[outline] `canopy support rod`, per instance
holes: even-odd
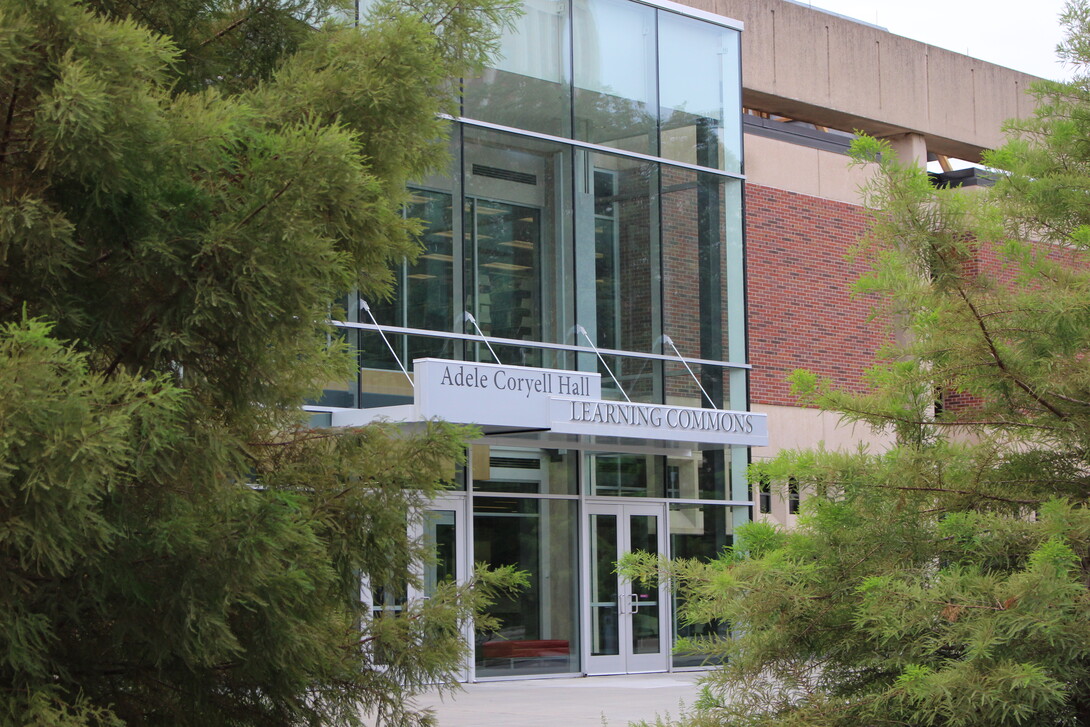
[[[502,363],[493,349],[488,339],[480,328],[474,316],[468,311],[463,312],[463,321],[467,321],[471,323],[479,336],[484,339],[485,343],[497,364],[502,364]]]
[[[373,314],[366,300],[360,298],[359,304],[361,310],[365,311],[368,315],[380,334],[401,370],[412,387],[415,389],[415,383],[393,347],[387,338],[382,328],[378,323]]]
[[[575,332],[582,334],[596,354],[599,360],[617,386],[627,402],[631,403],[631,400],[618,380],[584,327],[582,325],[576,324],[574,328]]]
[[[669,345],[676,355],[681,361],[691,377],[700,389],[706,400],[712,409],[719,410],[714,402],[702,385],[700,381],[684,358],[680,353],[669,336],[664,334],[660,339],[660,344],[665,344]]]

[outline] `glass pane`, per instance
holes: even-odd
[[[397,360],[378,332],[359,331],[360,389],[360,406],[365,408],[406,404],[413,402],[413,386],[402,371]],[[406,361],[408,337],[399,335],[387,334],[387,339],[402,361]]]
[[[661,331],[661,262],[659,232],[659,164],[580,150],[576,152],[578,186],[576,217],[577,241],[578,321],[599,348],[657,353]],[[587,345],[581,336],[577,342]]]
[[[393,587],[379,587],[374,589],[372,595],[372,617],[396,616],[403,610],[407,600],[405,585],[403,583]]]
[[[523,14],[515,20],[515,27],[504,34],[494,68],[487,70],[479,79],[466,79],[463,112],[466,117],[557,136],[570,137],[570,92],[568,64],[568,3],[563,0],[525,0],[521,5]]]
[[[592,494],[631,497],[663,497],[663,457],[647,455],[597,454],[590,454],[589,459],[589,466],[592,476]]]
[[[725,207],[735,198],[724,196],[723,178],[710,174],[664,165],[661,170],[663,183],[662,216],[665,233],[662,240],[663,274],[663,329],[683,356],[724,361],[725,345],[725,308],[727,300],[727,240]],[[696,406],[708,406],[696,384],[679,363],[668,369],[666,394],[668,403]],[[717,367],[697,372],[705,389],[719,407],[722,402],[722,376]]]
[[[456,578],[456,525],[455,512],[451,510],[426,511],[424,518],[424,541],[434,552],[435,560],[425,563],[423,583],[424,596],[432,596],[437,585],[444,582],[453,582]]]
[[[493,200],[470,199],[466,201],[467,229],[475,245],[477,271],[480,287],[478,291],[476,316],[479,324],[491,337],[540,340],[541,334],[540,312],[542,304],[541,209]]]
[[[373,296],[367,299],[371,315],[360,309],[359,301],[351,301],[348,307],[349,320],[372,324],[372,316],[379,325],[409,327],[448,332],[461,331],[460,322],[463,308],[460,298],[461,279],[460,258],[461,215],[455,213],[458,196],[454,185],[457,175],[439,173],[415,182],[409,189],[409,200],[404,210],[405,216],[420,221],[422,230],[418,238],[421,253],[411,265],[406,260],[394,268],[395,284],[390,298],[383,299]],[[412,339],[402,339],[396,349],[406,365],[414,358],[441,355],[450,346],[442,339],[421,337]],[[453,157],[457,158],[457,134],[453,134]]]
[[[371,590],[371,614],[373,619],[386,618],[398,617],[404,609],[407,601],[407,591],[406,584],[402,582],[389,587],[378,586]],[[375,664],[384,665],[388,663],[388,655],[380,640],[371,644],[371,656]]]
[[[707,560],[714,559],[733,543],[733,522],[730,510],[727,506],[705,505],[678,505],[669,505],[669,524],[672,553],[674,557]],[[730,634],[725,622],[717,621],[705,624],[686,625],[678,624],[675,619],[675,638],[725,638]],[[675,653],[673,660],[674,667],[700,666],[709,663],[702,653]],[[675,615],[682,603],[675,595]]]
[[[566,500],[541,500],[477,496],[474,503],[474,559],[494,567],[511,565],[527,572],[530,584],[513,597],[499,599],[488,611],[501,622],[495,631],[477,634],[475,648],[476,675],[481,676],[517,676],[548,673],[571,673],[579,670],[578,613],[578,575],[572,564],[578,563],[576,502]]]
[[[730,477],[730,450],[703,450],[694,452],[689,457],[668,457],[666,465],[666,496],[671,498],[686,499],[727,499],[728,488]]]
[[[327,382],[323,387],[321,396],[316,400],[309,400],[305,403],[322,406],[341,407],[349,408],[359,406],[359,389],[357,380],[353,378],[348,380]],[[331,342],[342,343],[348,347],[349,351],[357,351],[359,346],[359,339],[360,331],[353,329],[337,329],[331,338]]]
[[[662,156],[693,164],[736,172],[741,170],[739,34],[735,31],[668,12],[659,12],[660,106]]]
[[[575,138],[599,144],[647,154],[657,154],[656,120],[655,11],[647,6],[619,0],[574,0],[574,70]]]
[[[591,654],[596,656],[603,655],[617,655],[619,651],[618,578],[614,570],[619,551],[617,525],[617,517],[613,515],[592,514],[590,518],[591,572]]]
[[[455,358],[457,345],[451,339],[426,336],[411,336],[386,332],[386,342],[378,332],[359,331],[360,388],[360,406],[364,408],[389,406],[412,403],[414,396],[413,386],[390,350],[391,346],[412,376],[412,357],[422,355],[426,351],[430,355],[442,358]]]
[[[483,130],[465,130],[465,254],[468,306],[486,336],[539,341],[560,341],[571,327],[570,232],[570,196],[569,149],[561,145]],[[504,360],[508,364],[521,362]]]
[[[577,494],[577,457],[575,451],[545,449],[545,450],[475,445],[471,452],[474,490],[480,492],[507,492],[545,494]]]
[[[649,359],[610,355],[603,354],[604,363],[596,360],[597,370],[601,375],[602,394],[604,399],[624,400],[626,395],[632,402],[651,403],[663,403],[663,395],[662,378],[663,362]],[[623,395],[619,387],[624,389]]]
[[[455,259],[454,238],[455,233],[451,193],[421,189],[413,189],[406,215],[424,222],[424,229],[420,239],[423,251],[414,263],[406,266],[403,291],[404,305],[403,326],[444,331],[454,330],[454,263]],[[417,339],[416,344],[409,347],[409,359],[433,355],[442,342]]]
[[[661,652],[660,613],[659,591],[657,587],[634,581],[631,585],[633,597],[632,601],[633,615],[632,654],[652,654]],[[648,515],[630,515],[629,519],[631,546],[632,551],[643,551],[653,555],[658,554],[658,516]]]

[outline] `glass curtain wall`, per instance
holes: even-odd
[[[703,560],[711,560],[722,554],[724,549],[733,545],[733,525],[731,509],[725,506],[704,504],[670,504],[668,517],[671,551],[672,557]],[[719,620],[704,624],[683,624],[674,619],[674,643],[682,642],[683,646],[673,656],[672,662],[674,667],[697,667],[717,662],[684,648],[684,639],[694,643],[715,641],[729,637],[729,627]],[[675,594],[673,606],[675,614],[683,604]]]
[[[510,127],[562,137],[571,137],[569,0],[523,0],[523,13],[503,36],[500,50],[493,67],[485,71],[481,77],[466,80],[463,95],[463,115],[469,118],[487,120]]]
[[[495,66],[463,85],[462,118],[452,124],[452,164],[447,174],[417,180],[404,214],[422,221],[421,255],[398,269],[396,291],[389,301],[368,301],[379,323],[415,330],[387,334],[398,358],[411,370],[412,358],[426,356],[492,362],[489,348],[464,336],[477,333],[466,314],[471,314],[503,364],[598,371],[604,398],[687,406],[745,409],[745,370],[707,362],[744,361],[739,34],[733,29],[630,0],[525,0],[524,13],[504,36]],[[611,574],[612,563],[586,563],[579,533],[620,522],[608,507],[639,508],[633,522],[655,525],[626,531],[633,547],[651,548],[654,534],[677,556],[710,558],[732,542],[734,524],[746,518],[744,487],[745,448],[693,452],[686,456],[626,452],[544,449],[474,444],[468,451],[469,484],[462,489],[471,530],[467,535],[472,561],[526,570],[530,585],[513,598],[501,599],[490,609],[499,626],[474,636],[474,674],[480,678],[580,672],[583,655],[610,649],[609,643],[579,643],[591,608],[581,584],[594,573]],[[413,387],[377,332],[352,329],[344,340],[359,352],[360,381],[329,386],[323,403],[333,406],[382,406],[412,402]],[[455,533],[447,520],[435,519],[432,535],[441,557],[424,574],[429,584],[443,579]],[[641,606],[633,632],[633,655],[669,646],[647,627],[655,613]],[[395,587],[376,595],[376,613],[396,613],[403,594]],[[350,297],[344,310],[347,321],[371,322]],[[723,635],[719,625],[700,631],[676,628],[674,637]],[[676,359],[666,337],[691,362],[688,368]],[[694,664],[677,656],[674,666]]]
[[[737,172],[741,169],[740,74],[738,64],[739,34],[698,20],[667,12],[658,14],[661,155],[667,158],[711,168]]]
[[[577,672],[580,664],[579,631],[579,581],[577,473],[577,456],[569,451],[489,447],[478,447],[472,456],[474,497],[473,502],[473,560],[491,567],[513,566],[525,572],[530,584],[512,597],[501,597],[488,611],[499,622],[496,629],[476,636],[474,658],[477,677],[494,677]],[[572,497],[543,499],[521,496],[528,494],[568,494]]]
[[[573,4],[574,26],[574,91],[573,96],[575,139],[643,154],[658,155],[656,106],[658,97],[656,70],[656,10],[651,7],[621,0],[576,0]]]
[[[466,304],[486,336],[519,340],[561,342],[571,325],[571,225],[573,220],[571,197],[571,149],[566,145],[482,129],[465,128],[463,149],[464,209],[464,259]],[[540,348],[507,349],[501,363],[538,366],[556,364],[542,359]],[[466,357],[487,361],[490,354],[477,345]]]

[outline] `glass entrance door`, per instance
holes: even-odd
[[[433,556],[421,564],[420,586],[407,589],[409,600],[430,599],[442,583],[464,583],[468,577],[467,559],[465,549],[464,500],[460,498],[436,498],[429,503],[419,524],[421,530],[418,534]],[[457,680],[463,682],[469,680],[468,663],[463,665],[457,676]],[[468,640],[472,637],[468,623],[462,637]]]
[[[667,671],[669,642],[665,589],[634,583],[620,577],[616,572],[616,564],[623,554],[637,550],[662,555],[665,547],[664,515],[662,506],[650,504],[610,504],[587,504],[589,557],[589,595],[587,621],[589,626],[587,674],[614,674]]]
[[[373,619],[401,617],[408,605],[432,598],[440,585],[446,582],[463,583],[468,577],[464,512],[466,503],[462,498],[436,498],[428,503],[418,519],[414,519],[409,528],[409,537],[422,540],[431,555],[425,561],[414,563],[414,583],[408,584],[403,580],[398,583],[375,584],[364,578],[361,592],[364,602],[369,602]],[[456,678],[460,681],[468,681],[468,665],[463,665]],[[388,666],[383,653],[375,653],[375,664],[381,667]],[[471,637],[471,625],[467,624],[462,635],[468,641]]]
[[[434,559],[424,563],[420,589],[410,589],[410,598],[431,598],[438,585],[446,581],[461,582],[466,579],[462,542],[462,501],[438,499],[431,503],[423,515],[422,528],[422,537],[429,550],[434,552]]]

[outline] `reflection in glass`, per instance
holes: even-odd
[[[625,399],[625,394],[632,402],[651,403],[663,403],[662,394],[662,361],[624,356],[603,355],[604,362],[608,365],[609,371],[601,361],[595,361],[598,371],[601,375],[602,394],[604,399],[619,400]],[[619,387],[623,387],[623,395]]]
[[[657,154],[656,119],[657,94],[655,58],[656,51],[655,10],[651,7],[621,0],[574,0],[574,98],[575,138],[603,145],[646,154]]]
[[[354,376],[353,379],[328,382],[323,386],[322,395],[316,400],[307,400],[307,404],[336,407],[355,407],[359,405],[358,393],[359,389],[357,380]],[[331,338],[330,343],[342,344],[353,354],[358,351],[359,331],[351,329],[342,328],[336,330]]]
[[[494,66],[478,78],[465,80],[463,113],[466,117],[557,136],[570,136],[570,74],[568,68],[568,3],[563,0],[524,0],[522,6],[523,14],[514,21],[514,28],[504,33]]]
[[[366,301],[379,325],[411,327],[428,330],[451,331],[455,320],[456,271],[455,222],[453,211],[453,196],[449,191],[415,188],[410,190],[410,200],[405,210],[406,216],[419,220],[423,228],[418,239],[422,247],[421,253],[413,263],[403,262],[397,267],[395,287],[391,298]],[[419,357],[449,355],[450,345],[441,339],[397,336],[389,338],[405,363]],[[360,366],[382,368],[386,366],[373,366],[373,359],[388,359],[394,369],[400,369],[387,352],[376,351],[364,357]],[[370,324],[371,318],[364,314],[361,320]],[[382,349],[387,347],[378,339]]]
[[[588,455],[589,468],[592,474],[592,494],[631,497],[663,497],[663,457],[649,455],[596,453]]]
[[[740,171],[741,149],[740,116],[739,32],[669,12],[659,11],[659,71],[661,131],[661,156],[683,162],[735,172]]]
[[[371,619],[392,618],[400,616],[407,606],[407,583],[401,582],[393,585],[374,587],[371,591]],[[389,655],[380,639],[370,643],[371,653],[371,658],[376,665],[388,665]]]
[[[576,239],[581,243],[576,251],[577,305],[579,323],[584,326],[597,346],[609,349],[654,352],[661,332],[661,263],[659,229],[659,164],[578,149],[576,153]],[[656,387],[639,392],[637,397],[626,385],[626,392],[636,400],[651,400]],[[636,370],[615,371],[618,377],[640,375]]]
[[[590,514],[591,570],[591,655],[619,655],[619,621],[618,580],[615,570],[615,564],[619,557],[619,545],[616,515]]]
[[[397,405],[411,403],[413,399],[413,387],[402,371],[399,364],[378,332],[368,331],[359,331],[360,388],[360,407],[373,407]],[[394,349],[402,356],[407,346],[406,336],[388,334],[387,338]],[[429,339],[429,343],[435,343],[436,339]]]
[[[404,296],[406,326],[432,330],[449,330],[453,320],[454,272],[454,225],[451,193],[416,188],[411,193],[407,216],[424,222],[424,229],[420,239],[424,249],[413,264],[408,265],[405,271]],[[412,350],[415,346],[410,346],[410,359],[427,354]]]
[[[658,654],[661,650],[659,589],[654,585],[636,581],[631,583],[633,595],[632,604],[632,654]],[[658,517],[649,515],[630,515],[630,539],[632,551],[641,551],[654,555],[658,555]]]
[[[500,492],[532,494],[576,494],[578,481],[576,469],[577,457],[574,451],[526,449],[502,447],[479,444],[472,447],[471,454],[474,491],[482,492]]]
[[[672,557],[709,561],[721,555],[725,549],[733,544],[733,526],[730,508],[726,506],[710,505],[670,504],[669,509],[669,525]],[[729,629],[725,623],[717,621],[706,624],[679,624],[675,617],[675,638],[714,639],[729,637]],[[701,666],[710,662],[704,654],[676,653],[673,657],[673,667]],[[681,601],[675,594],[674,613],[678,613]]]
[[[563,145],[489,131],[465,130],[464,169],[465,173],[464,240],[468,306],[486,336],[537,341],[555,341],[567,331],[572,286],[569,269],[570,182],[565,172],[571,151]],[[520,357],[502,359],[505,364],[534,364]],[[478,360],[490,360],[491,354],[477,350]]]
[[[682,355],[722,361],[725,350],[724,323],[727,286],[726,216],[722,178],[712,174],[662,165],[663,188],[662,211],[664,230],[662,248],[665,265],[663,280],[663,328]],[[682,368],[674,367],[667,382],[667,402],[699,406],[703,394]],[[701,382],[716,406],[722,406],[722,378],[717,369],[701,373]]]
[[[425,561],[423,579],[423,596],[428,597],[433,595],[437,586],[442,583],[455,581],[456,575],[456,543],[455,512],[451,510],[429,510],[424,513],[423,531],[425,545],[434,555],[434,560]]]
[[[576,502],[571,500],[539,500],[523,498],[479,496],[474,499],[474,559],[493,567],[510,565],[527,572],[530,584],[515,596],[500,598],[488,611],[501,622],[498,630],[477,636],[474,654],[477,676],[506,676],[576,672],[579,667],[578,619],[577,534]]]
[[[478,285],[475,316],[479,324],[492,337],[534,340],[540,340],[541,278],[541,210],[494,200],[468,199],[466,203],[467,233],[475,242],[476,262]]]
[[[666,496],[670,498],[685,499],[706,499],[721,500],[728,499],[730,474],[731,450],[710,449],[693,451],[688,457],[671,456],[666,459]]]

